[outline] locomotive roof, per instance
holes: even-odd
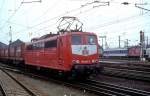
[[[96,33],[88,32],[71,32],[67,33],[67,32],[63,34],[47,34],[42,36],[38,38],[34,38],[30,41],[34,40],[36,40],[27,44],[30,44],[35,43],[42,42],[50,40],[54,40],[61,36],[63,36],[75,34],[79,35],[84,34],[96,35],[94,34]]]

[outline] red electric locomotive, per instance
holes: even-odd
[[[61,29],[61,23],[58,28],[60,29],[59,32],[59,34],[51,34],[45,35],[39,38],[36,38],[32,39],[32,42],[28,44],[27,45],[24,58],[25,60],[25,64],[34,65],[34,66],[50,68],[50,69],[54,69],[60,72],[67,73],[71,73],[73,72],[82,74],[87,73],[92,73],[99,70],[100,68],[98,61],[99,61],[97,36],[93,33],[87,32],[82,32],[82,28],[76,26],[76,29],[72,30],[68,29]],[[74,17],[63,17],[63,19],[69,18],[70,19],[76,20],[76,18]]]
[[[30,43],[26,43],[24,47],[21,52],[23,52],[24,55],[22,56],[24,63],[25,64],[35,66],[39,68],[47,68],[58,72],[70,74],[90,74],[92,73],[100,70],[99,60],[98,47],[98,42],[97,37],[94,33],[88,32],[82,32],[82,23],[76,19],[78,18],[75,17],[63,17],[58,27],[59,31],[57,34],[53,34],[51,33],[43,36],[39,38],[33,38]],[[73,21],[78,21],[79,24],[80,22],[80,25],[75,22]],[[67,27],[63,27],[66,23]],[[74,25],[75,25],[75,27],[71,27]],[[67,23],[63,22],[66,21],[67,21]]]
[[[50,69],[54,69],[65,72],[69,72],[73,70],[85,72],[85,71],[90,72],[95,70],[98,69],[98,50],[97,46],[98,44],[96,35],[92,33],[80,32],[70,32],[72,33],[61,34],[63,35],[58,35],[42,39],[32,42],[29,44],[27,44],[27,48],[25,51],[25,64],[34,65],[34,66],[50,68]]]

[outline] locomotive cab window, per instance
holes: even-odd
[[[95,42],[96,40],[95,41],[95,36],[88,36],[88,44],[92,45],[97,43]]]
[[[77,45],[82,44],[82,40],[81,36],[75,35],[73,36],[72,37],[72,45]]]
[[[45,48],[57,47],[57,40],[51,40],[53,41],[49,41],[45,42]]]

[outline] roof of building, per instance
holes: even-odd
[[[10,46],[12,47],[13,46],[17,46],[23,44],[24,42],[19,39],[17,39],[17,40],[11,43]]]
[[[0,48],[6,48],[7,46],[7,45],[1,42],[0,43]]]

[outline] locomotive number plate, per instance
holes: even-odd
[[[90,61],[88,60],[82,60],[81,63],[90,63]]]

